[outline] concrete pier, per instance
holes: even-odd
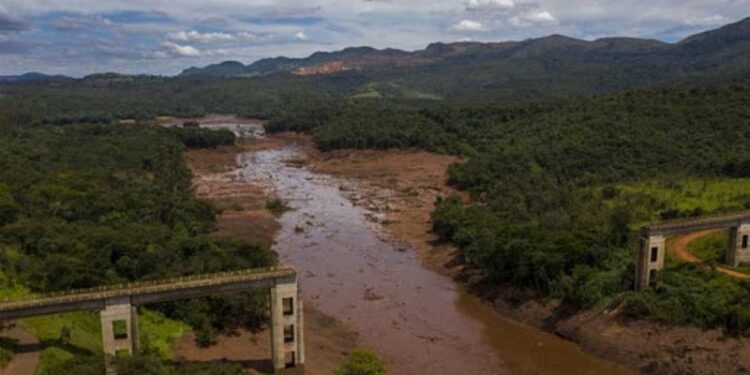
[[[302,300],[296,284],[283,284],[271,288],[270,293],[271,331],[272,355],[274,369],[277,373],[289,368],[300,368],[304,366],[305,357],[303,341],[303,309]]]
[[[636,288],[640,290],[652,285],[656,280],[656,272],[664,268],[664,261],[666,250],[666,237],[659,235],[654,235],[641,238],[641,245],[636,262],[637,262]]]
[[[139,342],[137,316],[137,308],[131,305],[130,299],[126,297],[109,299],[105,301],[105,308],[100,311],[103,350],[105,357],[106,375],[116,374],[116,370],[112,363],[114,358],[118,356],[135,354],[137,351],[136,347]]]
[[[737,227],[730,228],[729,233],[729,247],[726,256],[725,261],[727,264],[735,267],[742,263],[746,263],[750,262],[750,222],[744,223]]]

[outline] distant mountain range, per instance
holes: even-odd
[[[460,96],[470,92],[474,95],[489,92],[494,98],[512,94],[515,98],[547,96],[550,91],[559,94],[586,94],[653,85],[687,82],[742,80],[750,78],[750,17],[742,21],[714,30],[691,36],[677,43],[667,43],[655,40],[630,38],[608,38],[588,41],[557,35],[536,39],[496,43],[480,43],[472,42],[431,44],[426,49],[412,52],[390,49],[380,50],[367,47],[348,48],[337,52],[318,52],[306,58],[294,58],[280,57],[260,60],[249,65],[234,61],[229,61],[201,68],[191,68],[182,72],[181,76],[253,77],[283,74],[295,76],[334,76],[347,73],[351,77],[361,77],[366,86],[361,88],[362,94],[383,95],[384,87],[391,91],[396,84],[401,96],[405,91],[421,93],[433,97]]]
[[[49,79],[62,79],[71,78],[66,76],[60,75],[49,75],[41,73],[34,72],[30,72],[20,75],[10,75],[0,76],[0,83],[28,82],[36,81],[40,80]]]
[[[528,40],[493,43],[464,42],[431,44],[426,49],[411,52],[393,49],[380,50],[368,47],[356,47],[334,52],[319,52],[305,58],[278,57],[260,60],[248,65],[235,61],[229,61],[201,68],[191,68],[184,71],[176,78],[108,73],[91,75],[79,80],[67,79],[62,87],[129,87],[135,89],[154,83],[168,82],[171,87],[180,88],[175,92],[210,90],[218,97],[228,88],[252,87],[258,106],[272,106],[292,94],[305,94],[312,98],[332,97],[361,99],[374,98],[426,101],[448,100],[460,104],[487,102],[514,102],[553,99],[574,95],[589,95],[638,88],[690,84],[721,84],[750,81],[750,18],[739,22],[688,37],[678,43],[667,43],[657,40],[630,38],[608,38],[588,41],[557,35]],[[0,76],[0,82],[23,83],[65,78],[37,73],[30,73],[18,76]],[[228,86],[222,80],[234,77],[257,77],[256,79],[238,80],[236,85]],[[249,106],[247,97],[242,103]]]
[[[292,58],[282,57],[263,59],[248,65],[235,61],[227,61],[202,68],[193,67],[183,71],[180,75],[206,75],[224,77],[247,76],[260,76],[284,72],[302,76],[329,74],[344,71],[378,69],[393,69],[422,66],[434,66],[442,64],[519,63],[528,60],[545,61],[558,64],[579,60],[599,65],[617,62],[622,63],[679,66],[683,68],[701,66],[706,69],[723,58],[747,59],[750,52],[750,17],[742,21],[715,30],[691,36],[676,44],[665,43],[657,40],[629,38],[607,38],[590,41],[581,40],[560,35],[553,35],[545,38],[495,43],[462,42],[458,43],[437,43],[429,45],[426,49],[410,52],[394,49],[379,50],[369,47],[354,47],[334,52],[318,52],[306,58]]]

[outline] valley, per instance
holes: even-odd
[[[631,372],[586,355],[573,344],[505,319],[437,271],[441,268],[440,259],[448,260],[448,245],[439,251],[433,248],[434,235],[429,233],[429,215],[436,196],[445,189],[445,170],[454,158],[420,152],[359,152],[320,154],[308,137],[280,134],[264,139],[242,141],[236,150],[199,151],[187,155],[194,169],[205,160],[215,160],[213,154],[228,161],[233,153],[237,164],[227,163],[217,171],[198,171],[196,181],[199,195],[214,199],[218,192],[224,202],[234,200],[249,203],[237,185],[263,186],[266,196],[277,196],[288,202],[292,209],[278,218],[281,227],[272,248],[281,254],[281,262],[304,269],[302,284],[308,306],[334,318],[354,333],[361,344],[374,349],[385,358],[390,374],[428,374],[445,371],[496,374],[499,369],[508,374],[596,374],[601,372],[626,374]],[[311,350],[308,371],[313,374],[326,374],[326,357],[347,348],[319,344],[332,341],[331,334],[317,328],[313,319],[307,338]],[[254,353],[246,335],[222,340],[210,353],[230,353],[230,359],[249,361],[237,346]],[[231,207],[219,218],[219,224],[240,215],[245,229],[265,224],[252,213],[259,204],[251,204],[241,210]],[[192,356],[182,340],[175,354],[190,359],[220,358],[196,351]]]

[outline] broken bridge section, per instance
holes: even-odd
[[[664,259],[666,251],[666,238],[675,235],[715,229],[729,229],[729,234],[727,250],[725,256],[725,263],[731,266],[736,266],[742,263],[750,262],[750,211],[736,213],[695,218],[664,221],[656,224],[644,227],[641,232],[640,244],[636,259],[636,270],[635,289],[641,290],[654,284],[656,277],[656,273],[664,268]]]
[[[137,306],[147,304],[242,292],[260,288],[270,290],[269,299],[271,322],[272,363],[277,373],[289,368],[303,369],[305,360],[303,333],[303,308],[296,270],[288,267],[276,267],[264,269],[257,269],[117,285],[34,296],[23,300],[0,302],[0,321],[83,310],[99,311],[101,320],[103,349],[105,356],[107,374],[117,373],[111,360],[118,355],[138,353],[139,348]]]

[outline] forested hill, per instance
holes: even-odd
[[[657,84],[740,79],[750,77],[750,17],[740,22],[693,36],[674,44],[653,40],[629,38],[606,38],[593,41],[586,41],[558,35],[516,42],[432,44],[425,49],[412,52],[391,49],[379,50],[367,47],[350,48],[330,53],[319,52],[303,59],[279,58],[261,60],[246,66],[238,62],[226,62],[202,68],[190,68],[182,75],[201,75],[222,77],[255,76],[283,73],[300,76],[315,75],[334,75],[348,72],[367,76],[375,87],[368,91],[372,95],[388,95],[382,88],[388,84],[404,87],[403,91],[457,99],[469,94],[472,99],[483,93],[496,97],[516,96],[534,98],[558,94],[587,94]]]

